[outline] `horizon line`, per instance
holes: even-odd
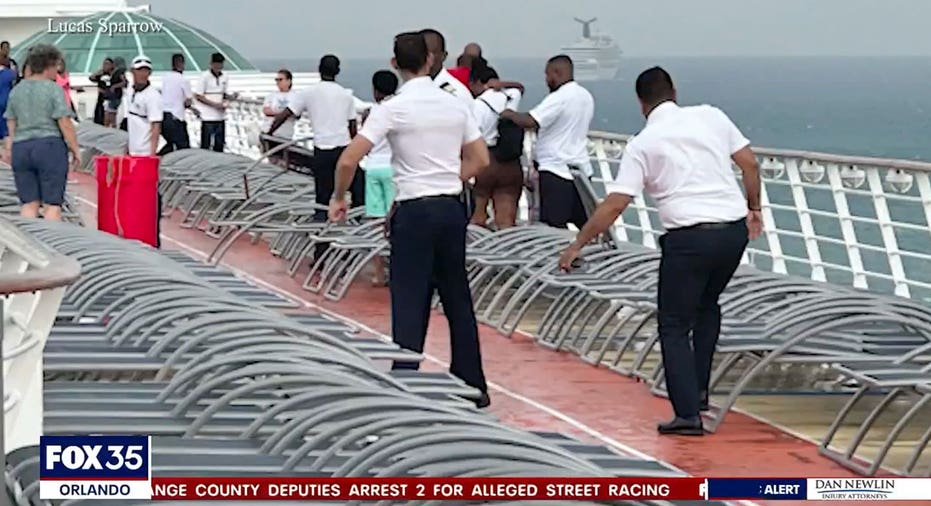
[[[931,58],[931,53],[926,54],[896,54],[892,55],[868,54],[852,54],[848,55],[830,54],[732,54],[710,55],[680,54],[637,54],[633,55],[623,54],[621,59],[676,58],[712,59],[719,58],[800,58],[887,58],[891,59],[904,58]],[[325,54],[336,54],[332,51],[322,52],[318,55],[302,56],[271,57],[265,56],[246,56],[249,60],[266,61],[277,59],[282,60],[316,59]],[[507,55],[495,56],[500,59],[549,59],[553,54],[545,55]],[[342,59],[363,60],[371,60],[390,59],[390,55],[380,57],[376,56],[342,55],[336,55]]]

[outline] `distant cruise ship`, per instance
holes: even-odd
[[[575,66],[575,76],[577,80],[582,81],[613,80],[616,76],[620,66],[621,51],[611,36],[600,34],[592,34],[591,25],[597,18],[586,20],[574,19],[583,25],[583,36],[575,42],[560,49],[560,52],[571,57]]]

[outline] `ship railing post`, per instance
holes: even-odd
[[[859,242],[842,181],[840,177],[840,170],[836,163],[828,164],[826,172],[838,217],[839,223],[853,278],[853,287],[868,289],[869,285],[866,272],[860,252]]]

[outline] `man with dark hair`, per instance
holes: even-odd
[[[574,80],[573,63],[568,56],[558,55],[548,60],[545,71],[546,83],[550,91],[540,104],[528,113],[519,113],[509,110],[503,111],[501,117],[509,119],[525,128],[538,130],[534,151],[534,162],[539,175],[540,221],[548,225],[565,229],[570,222],[580,229],[588,218],[573,180],[572,171],[578,171],[590,177],[592,172],[588,150],[588,133],[594,112],[594,101],[592,95]]]
[[[395,208],[389,219],[391,248],[390,279],[393,340],[403,348],[422,353],[428,325],[434,287],[438,290],[445,314],[449,322],[452,354],[451,372],[480,392],[475,404],[482,408],[490,403],[482,367],[477,327],[465,265],[465,245],[468,220],[460,200],[463,182],[480,174],[489,163],[488,151],[469,109],[461,101],[438,89],[431,79],[432,55],[428,56],[424,34],[404,33],[395,38],[393,62],[405,83],[393,98],[383,102],[369,115],[363,128],[342,155],[338,164],[336,190],[330,206],[330,218],[335,221],[344,219],[347,211],[345,197],[359,162],[376,145],[387,139],[392,151],[397,192]],[[396,363],[395,369],[416,369],[419,363]]]
[[[485,62],[483,58],[479,57],[474,62],[471,70],[470,89],[475,98],[473,105],[473,115],[492,156],[489,168],[476,181],[474,186],[475,206],[472,223],[485,227],[489,218],[487,208],[489,203],[493,205],[495,226],[498,230],[515,226],[517,218],[518,202],[523,190],[524,176],[520,160],[519,150],[516,157],[505,158],[499,148],[500,133],[499,129],[500,115],[506,109],[517,111],[522,94],[522,89],[513,87],[500,89],[489,87],[489,83],[499,80],[497,72]],[[515,144],[523,144],[522,129],[511,124],[518,134]]]
[[[193,94],[189,82],[183,75],[185,68],[185,60],[183,54],[177,53],[172,55],[171,61],[172,71],[162,77],[161,94],[163,111],[162,134],[166,141],[165,146],[158,152],[161,156],[176,150],[191,148],[185,114],[186,109],[192,106]]]
[[[356,134],[357,124],[357,115],[354,98],[351,92],[335,81],[340,71],[340,61],[336,56],[329,54],[321,58],[318,66],[321,81],[309,87],[292,93],[288,107],[277,115],[266,133],[271,136],[290,118],[306,115],[312,124],[314,135],[313,175],[315,186],[315,200],[322,208],[315,213],[315,220],[326,222],[327,214],[324,209],[328,206],[333,193],[336,164],[342,152]],[[364,205],[364,176],[360,173],[352,183],[352,203],[354,207]],[[318,251],[318,255],[325,251],[322,246]]]
[[[101,68],[89,76],[89,80],[97,85],[98,89],[93,121],[97,124],[104,125],[105,111],[105,103],[110,96],[110,90],[112,75],[114,68],[114,63],[112,59],[108,57],[103,60]]]
[[[361,163],[360,167],[364,169],[365,185],[365,205],[367,218],[382,219],[387,217],[394,201],[395,190],[393,181],[394,173],[391,162],[392,155],[390,145],[384,138],[379,144],[375,145]],[[399,84],[397,75],[389,70],[379,70],[374,73],[372,79],[373,97],[376,103],[371,109],[367,110],[363,116],[363,127],[368,116],[396,93]],[[385,262],[382,256],[376,255],[373,261],[375,273],[372,279],[372,285],[376,287],[382,287],[387,285]]]
[[[458,79],[451,75],[443,66],[448,55],[444,36],[438,31],[434,29],[424,29],[422,32],[428,48],[428,52],[432,55],[432,62],[429,75],[431,76],[438,87],[460,99],[466,107],[471,107],[473,98],[466,85]]]
[[[229,83],[227,75],[223,73],[225,58],[221,53],[212,53],[209,70],[195,83],[194,95],[201,118],[201,133],[200,148],[205,149],[212,149],[218,152],[223,152],[225,144],[225,125],[227,101],[236,97],[237,93],[229,93],[228,87]]]
[[[10,42],[3,40],[5,41],[0,42],[0,55],[3,55],[7,57],[7,63],[4,65],[11,70],[16,74],[16,83],[22,78],[22,73],[15,59],[13,59],[11,55],[11,51]]]
[[[675,414],[673,421],[657,426],[661,434],[704,435],[700,412],[708,409],[708,391],[713,354],[720,333],[721,315],[718,299],[741,261],[748,239],[755,239],[762,231],[758,164],[749,142],[723,111],[711,106],[680,107],[676,102],[676,92],[669,74],[658,66],[641,73],[637,80],[636,90],[646,122],[641,132],[627,144],[615,183],[606,184],[609,193],[573,243],[560,257],[559,266],[568,271],[584,245],[611,227],[632,200],[647,189],[655,201],[666,234],[659,239],[662,255],[659,270],[658,303],[658,323],[666,385]],[[732,161],[742,170],[746,198],[741,192],[732,168]]]

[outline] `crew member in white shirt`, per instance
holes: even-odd
[[[445,38],[439,31],[428,27],[420,32],[425,38],[429,52],[433,58],[429,73],[435,84],[441,89],[457,97],[465,106],[471,110],[473,100],[473,96],[466,85],[447,71],[444,67],[445,60],[448,56]],[[467,180],[463,185],[462,199],[467,208],[467,213],[471,216],[475,208],[475,197],[472,187],[474,180]]]
[[[679,107],[676,102],[676,92],[669,74],[658,66],[641,73],[636,82],[636,91],[647,120],[644,129],[628,143],[622,158],[616,182],[608,187],[608,195],[559,261],[561,267],[568,271],[584,245],[611,227],[630,202],[645,190],[655,201],[665,233],[660,239],[661,255],[658,292],[658,322],[666,384],[675,414],[673,421],[657,426],[662,434],[703,435],[700,411],[708,410],[708,388],[713,355],[720,331],[721,313],[718,300],[739,264],[749,239],[755,239],[762,231],[758,164],[749,142],[723,111],[710,106]],[[731,162],[740,168],[746,196],[741,192]]]
[[[444,36],[438,31],[434,29],[425,29],[421,31],[427,42],[428,49],[433,59],[429,74],[438,87],[460,99],[465,105],[471,109],[473,100],[473,96],[467,86],[461,82],[452,75],[443,67],[448,54],[446,50],[446,44]]]
[[[430,71],[432,62],[423,33],[405,33],[395,37],[393,65],[400,71],[404,83],[395,96],[372,111],[360,132],[339,159],[336,188],[330,208],[330,219],[344,220],[347,210],[345,196],[361,159],[376,145],[387,139],[393,154],[394,180],[397,188],[396,205],[389,219],[391,249],[389,282],[392,302],[392,330],[394,341],[402,347],[419,353],[423,352],[434,288],[438,290],[449,325],[452,351],[451,372],[483,393],[475,402],[478,407],[488,406],[487,387],[482,367],[476,320],[465,267],[465,247],[468,219],[460,199],[463,181],[478,175],[489,163],[488,151],[468,107],[461,101],[438,89],[431,80]],[[394,367],[400,369],[416,368],[418,363],[395,363]]]
[[[517,217],[518,203],[523,190],[524,176],[520,161],[520,155],[506,159],[499,155],[497,148],[499,137],[499,115],[506,109],[517,111],[522,94],[520,88],[505,88],[500,90],[488,87],[490,83],[498,80],[498,73],[480,58],[475,60],[471,70],[470,89],[475,98],[472,108],[474,117],[491,154],[490,167],[477,178],[473,189],[475,197],[475,210],[472,216],[472,223],[485,226],[488,220],[487,207],[490,201],[493,205],[494,223],[498,230],[515,226]]]
[[[210,68],[195,83],[194,94],[201,119],[201,133],[200,148],[205,149],[211,149],[218,152],[223,152],[225,144],[225,123],[228,100],[236,98],[237,94],[228,92],[229,83],[228,76],[223,73],[225,58],[220,52],[211,54]]]
[[[266,130],[270,127],[276,116],[287,109],[292,95],[293,75],[289,69],[280,69],[276,75],[275,80],[277,90],[268,94],[265,98],[263,105],[263,113],[266,117],[265,126]],[[270,136],[263,136],[262,142],[265,152],[271,150],[285,142],[293,139],[296,120],[290,117],[276,130],[274,138]],[[269,156],[269,161],[276,162],[282,159],[282,153],[277,153]]]
[[[133,79],[133,85],[129,93],[130,102],[127,113],[128,150],[130,155],[143,156],[156,156],[163,117],[162,98],[160,93],[151,83],[149,79],[151,72],[151,60],[145,56],[138,56],[132,61],[131,68]]]
[[[594,101],[592,95],[574,80],[573,62],[568,56],[558,55],[548,61],[545,71],[546,82],[550,92],[540,104],[527,113],[504,111],[500,117],[509,119],[526,128],[538,130],[534,148],[534,163],[539,173],[540,221],[553,227],[566,228],[570,222],[580,229],[586,221],[587,216],[574,182],[572,171],[578,171],[590,178],[592,171],[588,149],[588,134],[594,111]]]
[[[272,136],[291,118],[307,115],[311,123],[314,137],[313,175],[315,187],[315,200],[321,207],[314,216],[317,221],[326,221],[327,213],[326,209],[333,194],[336,163],[345,148],[356,134],[357,116],[354,97],[350,91],[336,82],[336,78],[340,71],[340,61],[335,55],[324,55],[319,64],[320,82],[309,87],[292,93],[288,107],[276,116],[267,133]],[[364,206],[364,177],[360,172],[352,182],[352,207]]]
[[[151,83],[149,79],[151,74],[151,62],[148,57],[139,55],[135,58],[131,65],[133,84],[129,91],[129,100],[127,106],[127,123],[128,153],[133,156],[157,156],[157,151],[163,118],[162,98],[160,93]],[[158,198],[157,218],[160,222],[161,210],[161,194]],[[160,233],[156,232],[156,246],[160,248]]]
[[[171,65],[173,70],[162,77],[161,88],[162,103],[164,114],[162,125],[162,134],[166,141],[165,145],[159,153],[160,156],[176,150],[191,148],[185,115],[186,109],[192,106],[193,93],[189,82],[183,75],[185,64],[184,55],[177,53],[172,56]]]

